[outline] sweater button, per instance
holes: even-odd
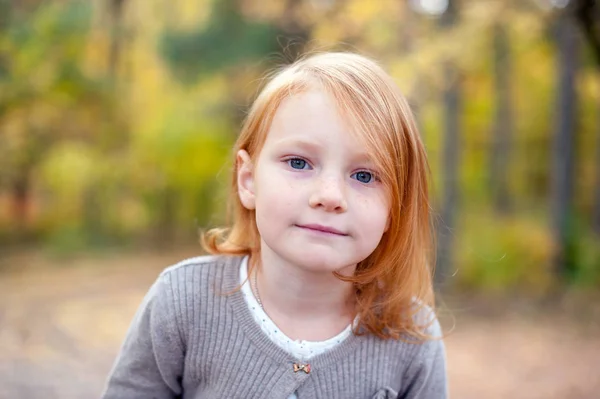
[[[299,371],[303,371],[307,374],[309,374],[311,370],[311,368],[310,364],[293,363],[293,369],[296,374]]]

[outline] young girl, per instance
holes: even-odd
[[[374,62],[357,54],[325,53],[300,60],[276,74],[253,103],[235,146],[235,163],[231,191],[234,216],[231,228],[210,230],[204,237],[205,248],[214,255],[184,261],[165,270],[149,291],[135,317],[107,383],[104,398],[436,398],[447,398],[445,352],[438,322],[433,313],[433,297],[429,256],[432,252],[427,181],[428,167],[425,152],[410,110],[392,79]]]

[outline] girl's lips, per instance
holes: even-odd
[[[347,236],[347,234],[341,231],[329,226],[325,226],[316,224],[307,224],[305,225],[297,225],[297,227],[325,233],[342,236]]]

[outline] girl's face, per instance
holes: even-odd
[[[282,103],[276,113],[264,145],[253,168],[247,153],[242,150],[238,153],[238,183],[240,199],[246,208],[255,210],[257,227],[261,237],[261,249],[268,258],[287,262],[313,272],[331,272],[355,265],[366,258],[375,250],[387,228],[390,205],[383,184],[378,180],[377,173],[366,152],[365,146],[358,141],[340,116],[332,99],[322,90],[312,90],[286,98]]]

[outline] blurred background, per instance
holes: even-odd
[[[146,291],[161,269],[186,257],[201,254],[198,230],[224,223],[230,150],[246,111],[269,70],[312,50],[354,50],[381,61],[410,100],[429,154],[438,239],[436,280],[441,317],[446,330],[451,395],[457,398],[598,398],[600,387],[600,1],[593,0],[195,0],[0,0],[0,398],[98,398],[132,316]]]

